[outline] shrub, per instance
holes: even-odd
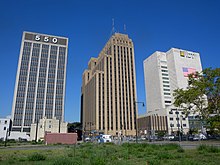
[[[179,145],[177,144],[166,144],[162,145],[162,148],[165,150],[175,150],[179,148]]]
[[[81,165],[82,163],[81,159],[77,158],[71,159],[72,158],[61,157],[59,158],[57,158],[53,163],[53,165]]]
[[[210,152],[214,153],[218,153],[220,151],[219,148],[218,148],[215,146],[210,146],[209,149]]]
[[[207,146],[205,145],[201,145],[196,149],[199,151],[207,150]]]
[[[105,165],[105,159],[102,157],[91,157],[90,161],[91,165]]]
[[[160,160],[154,159],[147,161],[147,165],[160,165]]]
[[[199,151],[207,152],[218,153],[220,150],[220,149],[215,146],[214,146],[201,145],[196,149]]]
[[[171,159],[172,157],[172,155],[166,152],[159,152],[157,155],[159,159]]]
[[[185,151],[182,147],[179,147],[177,150],[177,152],[182,153]]]
[[[46,159],[46,156],[40,153],[34,153],[30,155],[29,154],[28,159],[30,161],[41,161]]]

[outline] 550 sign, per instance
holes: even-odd
[[[36,35],[35,38],[36,42],[37,41],[50,42],[55,44],[56,43],[58,42],[58,39],[56,38],[45,36]]]

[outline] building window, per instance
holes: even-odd
[[[7,120],[5,120],[5,124],[7,124]]]
[[[171,101],[165,101],[165,103],[171,103]]]
[[[170,118],[170,120],[173,120],[173,118]]]
[[[169,111],[169,114],[173,114],[173,112],[171,111]]]
[[[186,127],[186,124],[183,124],[183,127]]]
[[[161,66],[161,68],[163,68],[167,69],[167,66]]]
[[[168,76],[168,74],[164,73],[161,74],[164,76]]]
[[[163,81],[163,83],[169,84],[169,81]]]
[[[51,128],[51,125],[49,125],[49,128]]]
[[[6,127],[4,127],[4,130],[6,130]]]

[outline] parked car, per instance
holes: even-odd
[[[189,135],[188,138],[189,141],[193,141],[194,135]]]
[[[220,135],[208,135],[207,139],[214,140],[220,140]]]
[[[85,142],[90,142],[91,140],[91,138],[90,137],[86,137],[85,140]]]
[[[208,138],[203,134],[197,134],[195,135],[189,135],[188,140],[191,141],[205,140]]]
[[[162,138],[165,140],[170,140],[174,139],[174,135],[166,135]]]
[[[201,134],[199,135],[201,140],[207,140],[207,137],[203,134]]]
[[[112,142],[111,135],[101,135],[99,141],[101,143],[103,143]]]

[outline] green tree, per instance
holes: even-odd
[[[190,113],[197,113],[205,120],[210,124],[210,128],[213,129],[220,131],[220,117],[219,113],[220,109],[220,68],[213,69],[209,68],[207,68],[200,73],[196,73],[189,75],[188,80],[188,87],[185,89],[176,89],[174,92],[174,98],[175,100],[174,105],[181,108],[185,111],[187,116]]]

